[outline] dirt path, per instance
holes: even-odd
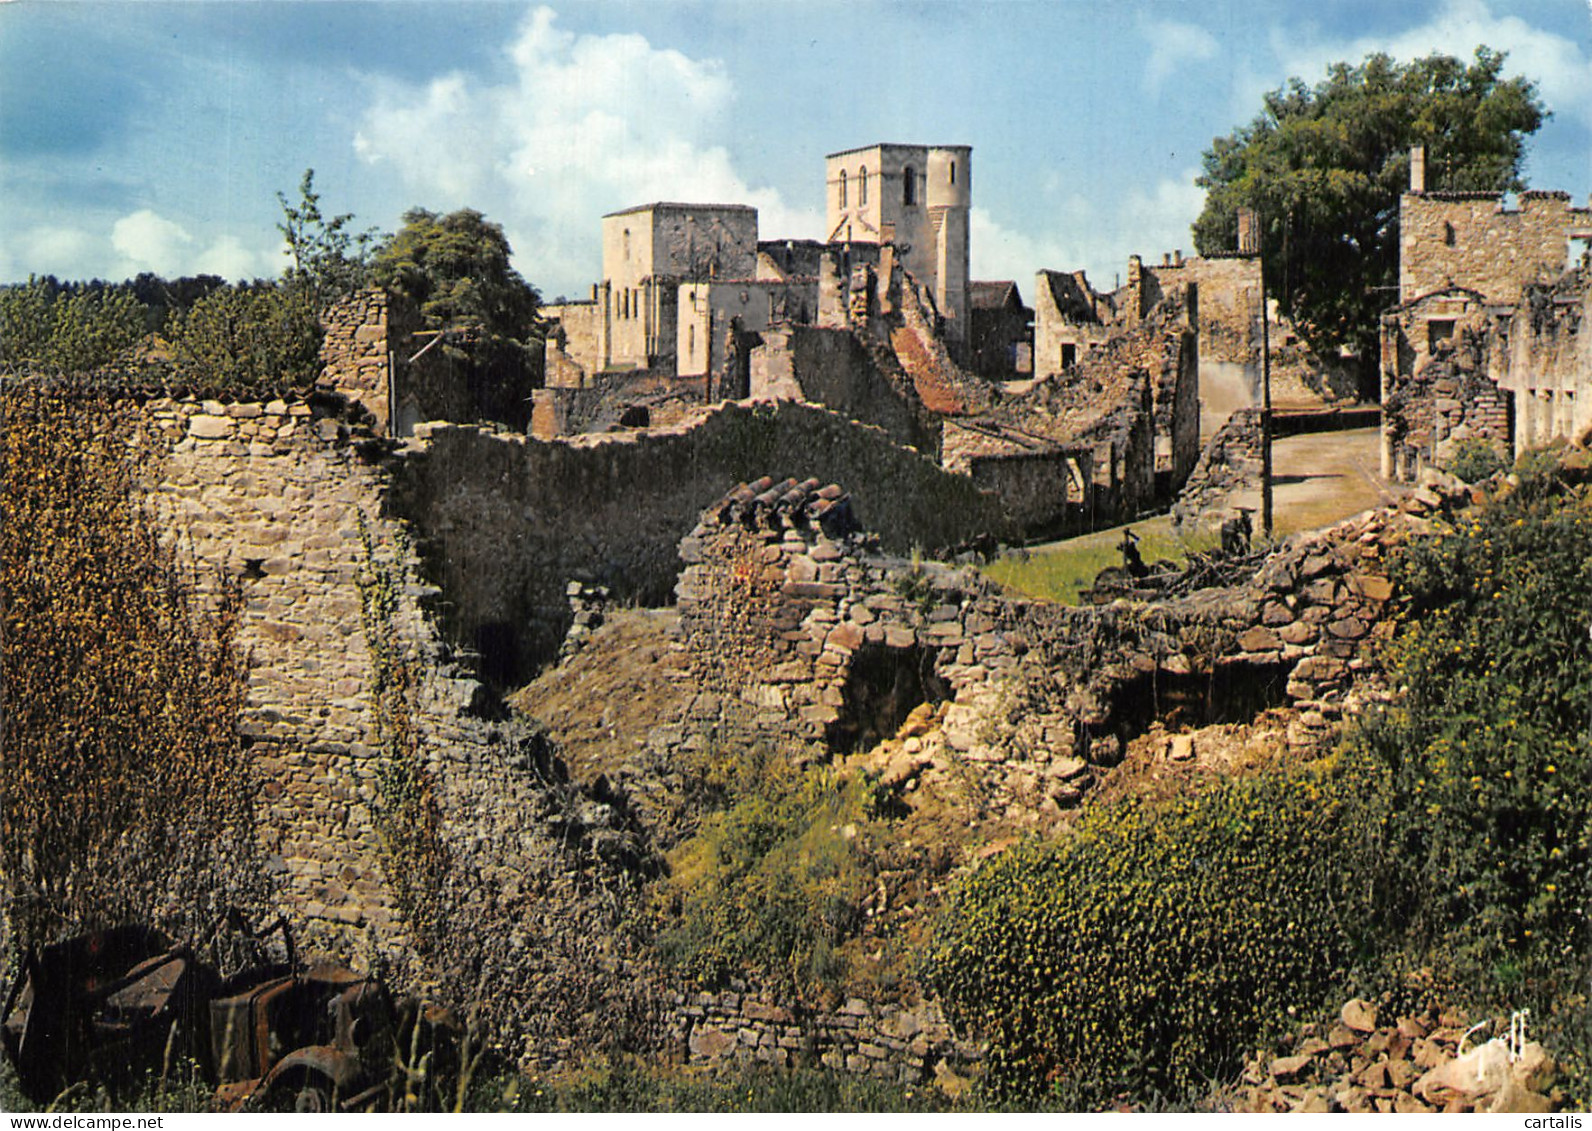
[[[1301,435],[1280,440],[1273,446],[1275,531],[1280,535],[1316,528],[1396,499],[1402,489],[1380,478],[1380,429],[1370,428],[1347,431]],[[1258,509],[1260,500],[1258,491],[1238,503]]]

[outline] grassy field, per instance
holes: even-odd
[[[1124,564],[1120,548],[1124,530],[1131,528],[1139,538],[1138,549],[1147,565],[1161,558],[1183,563],[1191,550],[1209,550],[1215,540],[1184,542],[1172,533],[1170,516],[1161,516],[1141,522],[1112,528],[1043,546],[1015,551],[991,563],[983,572],[996,582],[1027,595],[1064,604],[1079,604],[1080,591],[1091,586],[1100,569]]]

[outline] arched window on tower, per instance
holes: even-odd
[[[858,189],[859,205],[867,205],[868,175],[866,168],[860,168],[858,172]]]
[[[914,168],[909,165],[903,171],[903,205],[909,207],[914,206],[916,202],[916,174]]]
[[[838,187],[838,206],[842,209],[847,208],[847,173],[842,169],[839,174]]]
[[[956,163],[952,161],[948,163],[948,183],[954,185],[956,182]]]

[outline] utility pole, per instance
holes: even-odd
[[[1270,379],[1269,329],[1269,312],[1265,276],[1265,263],[1263,252],[1260,257],[1261,271],[1262,375],[1262,399],[1261,420],[1262,442],[1262,492],[1261,521],[1263,536],[1269,544],[1273,537],[1273,464],[1272,441],[1272,405]]]
[[[1270,378],[1269,323],[1269,304],[1266,285],[1262,218],[1257,210],[1244,206],[1237,210],[1237,246],[1240,254],[1254,256],[1260,268],[1260,312],[1262,346],[1261,419],[1262,445],[1261,523],[1263,535],[1268,542],[1273,538],[1272,409]]]

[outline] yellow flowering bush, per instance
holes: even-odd
[[[1120,1092],[1176,1098],[1237,1068],[1259,1033],[1321,1003],[1353,958],[1352,926],[1360,916],[1364,895],[1341,875],[1331,848],[1341,832],[1344,807],[1332,799],[1334,768],[1325,764],[1228,782],[1162,806],[1130,800],[1096,808],[1082,818],[1073,834],[1055,843],[1032,842],[989,860],[964,882],[940,917],[939,941],[928,956],[925,975],[959,1021],[990,1040],[987,1084],[996,1098],[1035,1099],[1047,1091],[1063,1093],[1084,1104],[1104,1103]]]

